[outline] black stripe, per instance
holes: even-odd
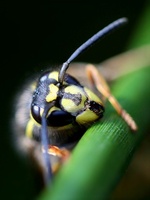
[[[75,104],[76,105],[78,106],[81,102],[82,101],[82,97],[81,94],[77,93],[79,94],[64,93],[63,99],[64,98],[65,99],[69,99],[73,101]]]

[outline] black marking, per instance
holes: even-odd
[[[68,83],[70,85],[74,85],[82,87],[78,80],[76,79],[72,76],[68,74],[65,74],[64,79],[64,81]]]
[[[38,106],[42,108],[44,108],[46,100],[46,97],[49,93],[49,85],[52,84],[57,85],[58,81],[52,78],[49,78],[49,76],[50,72],[45,72],[39,79],[38,84],[37,82],[37,87],[34,93],[33,94],[33,98],[32,105],[34,105]]]
[[[63,99],[64,98],[65,99],[69,99],[75,103],[76,106],[77,104],[77,106],[81,103],[82,99],[82,97],[80,93],[74,94],[68,93],[64,93]]]
[[[97,115],[101,117],[103,116],[104,108],[103,106],[99,104],[94,101],[90,101],[90,105],[89,109],[95,113]]]
[[[32,105],[31,108],[31,113],[33,118],[39,123],[41,123],[41,118],[40,111],[40,107],[36,106],[37,105]]]
[[[34,105],[38,106],[42,108],[44,108],[46,100],[45,101],[47,94],[48,96],[49,91],[49,87],[48,87],[50,83],[50,81],[47,77],[47,79],[43,79],[43,81],[39,81],[36,89],[33,95],[32,105]]]
[[[75,121],[75,117],[74,117],[69,113],[65,111],[61,110],[55,110],[57,111],[53,111],[47,118],[47,122],[48,126],[52,126],[57,127],[63,126],[73,123]]]
[[[47,104],[48,106],[48,103],[46,101],[46,97],[49,93],[50,92],[49,87],[50,83],[51,84],[57,85],[58,81],[52,78],[49,78],[49,76],[50,72],[45,72],[39,79],[37,83],[37,85],[36,89],[33,94],[32,98],[31,111],[33,117],[37,122],[41,124],[41,116],[40,109],[42,108],[44,109]]]

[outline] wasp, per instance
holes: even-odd
[[[55,70],[50,70],[46,71],[38,78],[35,81],[31,80],[21,94],[17,98],[17,102],[15,108],[15,114],[13,122],[14,131],[17,136],[18,145],[22,151],[32,158],[42,173],[45,184],[52,180],[53,175],[57,172],[61,165],[69,156],[71,151],[87,129],[94,123],[102,118],[104,113],[104,104],[99,94],[108,99],[117,112],[125,121],[133,131],[137,131],[137,126],[132,118],[121,106],[117,100],[112,94],[106,81],[94,65],[90,64],[86,66],[87,77],[92,86],[93,90],[83,85],[73,76],[67,73],[70,63],[82,53],[95,43],[123,25],[127,22],[127,18],[120,18],[107,26],[98,32],[78,48],[61,67],[59,71]]]

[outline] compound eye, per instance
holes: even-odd
[[[41,123],[41,118],[40,111],[40,107],[36,106],[37,105],[32,105],[31,108],[31,113],[33,118],[39,123]]]
[[[50,126],[56,126],[54,127],[64,126],[69,124],[73,122],[74,121],[74,117],[70,114],[68,112],[61,110],[57,110],[52,112],[51,113],[47,118],[47,124]]]
[[[76,85],[81,87],[81,85],[78,80],[71,76],[72,75],[67,74],[66,73],[64,78],[65,82],[66,82],[71,85]]]

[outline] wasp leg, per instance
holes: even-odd
[[[45,181],[45,177],[47,174],[47,168],[45,165],[44,159],[43,157],[43,153],[45,153],[45,150],[43,146],[41,148],[41,146],[38,142],[34,141],[29,138],[25,137],[23,137],[20,142],[20,147],[23,151],[26,156],[27,154],[31,162],[31,164],[33,168],[36,172],[39,177],[39,180],[42,188],[43,187],[48,184]],[[66,148],[61,148],[61,149],[56,146],[49,146],[48,148],[48,152],[49,158],[51,162],[52,174],[56,174],[65,161],[70,157],[70,150],[69,150]]]
[[[137,126],[135,122],[132,118],[121,106],[115,97],[111,94],[110,89],[107,83],[104,78],[99,72],[96,68],[96,67],[91,64],[90,64],[86,66],[87,74],[87,75],[90,81],[94,87],[96,87],[99,92],[106,98],[107,98],[112,105],[120,116],[121,116],[131,129],[131,130],[135,131],[137,130]]]
[[[70,151],[65,148],[61,148],[60,150],[60,148],[56,146],[52,146],[50,145],[48,149],[48,153],[50,157],[51,161],[52,173],[55,174],[56,174],[65,161],[69,159],[68,158],[70,157]],[[41,150],[44,151],[44,149]]]

